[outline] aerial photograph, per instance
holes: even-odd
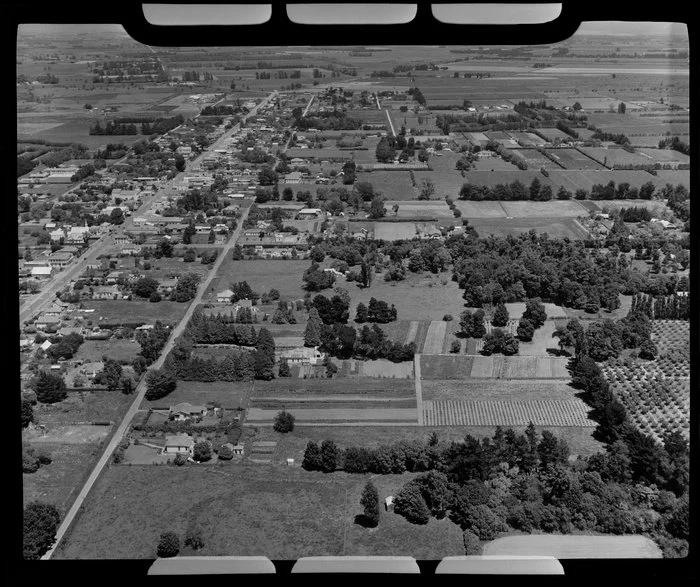
[[[278,561],[320,556],[403,556],[425,561],[472,555],[552,556],[561,559],[678,559],[688,557],[690,400],[690,106],[688,29],[683,23],[584,22],[574,35],[558,43],[526,45],[413,45],[271,46],[169,47],[142,45],[120,25],[21,24],[16,44],[18,262],[22,441],[23,557],[30,560],[261,556]]]

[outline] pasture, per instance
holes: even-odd
[[[587,215],[587,210],[576,201],[572,200],[559,200],[555,201],[542,202],[532,201],[506,201],[500,202],[508,218],[540,218],[545,217],[570,218],[574,218]]]
[[[388,241],[401,240],[410,240],[417,236],[416,227],[414,223],[410,222],[396,222],[390,223],[382,222],[376,222],[374,225],[374,235],[375,239]]]
[[[551,149],[547,150],[548,155],[554,159],[566,169],[579,169],[583,170],[590,169],[604,169],[605,167],[597,161],[576,149]]]
[[[581,152],[609,168],[617,166],[634,165],[648,165],[652,163],[651,159],[639,153],[631,153],[624,149],[620,148],[579,147]]]
[[[389,200],[385,202],[388,217],[394,216],[392,209],[395,204],[400,205],[397,213],[397,217],[402,218],[418,218],[433,217],[439,219],[453,218],[453,214],[445,202],[435,199],[428,201],[401,201]],[[417,174],[424,172],[414,172]]]
[[[359,172],[356,176],[356,182],[370,182],[376,190],[380,191],[387,200],[395,200],[402,201],[413,200],[418,196],[413,187],[409,171],[375,171],[368,172]]]
[[[114,360],[131,362],[141,350],[140,344],[127,339],[113,339],[108,340],[85,340],[79,348],[74,357],[75,360],[82,360],[86,362],[94,362],[101,361],[105,355]]]
[[[505,536],[484,544],[483,554],[489,556],[550,556],[559,559],[629,559],[662,558],[662,552],[654,542],[645,536],[637,535],[614,536],[600,535],[564,535],[531,534],[527,535]]]
[[[219,556],[233,553],[243,556],[265,556],[274,560],[296,559],[303,556],[380,554],[409,556],[429,560],[463,553],[461,530],[449,520],[432,520],[425,526],[415,526],[396,514],[382,512],[382,520],[377,530],[371,532],[355,524],[355,517],[362,512],[359,500],[368,476],[337,473],[306,472],[295,466],[281,469],[273,465],[234,463],[226,466],[202,469],[195,467],[111,467],[105,471],[86,501],[84,510],[55,554],[56,559],[101,559],[106,558],[153,559],[160,532],[170,528],[182,536],[191,523],[204,528],[204,548],[195,554],[203,556]],[[381,476],[375,480],[381,499],[394,493],[415,474]],[[189,554],[187,547],[180,554]]]
[[[445,194],[456,199],[463,184],[467,182],[468,178],[463,177],[461,172],[453,168],[437,172],[437,170],[431,171],[423,171],[425,170],[414,171],[414,175],[416,179],[417,190],[418,192],[424,180],[429,180],[435,185],[435,193],[432,197],[436,199],[444,199]],[[484,171],[480,173],[491,173],[491,171]],[[433,159],[430,164],[433,165]]]

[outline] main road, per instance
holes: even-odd
[[[57,531],[54,545],[43,555],[42,560],[50,559],[58,545],[65,535],[93,486],[119,443],[122,439],[145,396],[147,390],[146,379],[144,376],[136,388],[134,400],[115,431],[105,449],[60,525]],[[177,339],[183,332],[197,306],[201,303],[204,295],[218,271],[226,256],[235,245],[241,233],[250,208],[246,208],[238,221],[237,226],[226,243],[203,282],[199,284],[197,294],[190,304],[182,319],[173,329],[158,359],[151,365],[151,369],[160,369],[172,349]],[[246,117],[253,115],[257,109],[269,101],[278,92],[274,92],[249,113]],[[217,144],[221,143],[226,137],[222,136],[216,143],[209,147],[209,151],[215,149]],[[237,124],[228,134],[236,131]]]
[[[54,545],[41,559],[50,559],[55,549],[65,534],[94,484],[119,443],[122,439],[145,396],[147,389],[146,380],[144,376],[135,390],[136,396],[121,422],[112,436],[104,451],[62,522],[57,531]],[[173,329],[158,359],[151,365],[151,369],[160,369],[163,365],[165,359],[172,349],[177,339],[183,332],[195,309],[202,301],[203,296],[217,273],[223,261],[239,237],[250,208],[246,208],[238,222],[237,227],[225,245],[214,263],[205,280],[199,284],[198,291],[180,322]]]
[[[69,266],[51,279],[40,292],[20,306],[19,318],[20,328],[23,323],[42,311],[46,305],[55,299],[56,294],[67,286],[72,281],[84,273],[89,263],[94,263],[99,256],[107,252],[114,244],[113,240],[109,233],[101,235],[98,241],[92,244],[86,253],[78,259],[73,261]],[[149,198],[133,213],[132,217],[143,214],[159,199],[167,195],[172,185],[180,181],[185,174],[191,172],[192,167],[197,168],[199,162],[207,153],[215,150],[234,133],[240,129],[240,124],[236,124],[219,138],[196,158],[191,162],[189,171],[185,170],[166,182],[158,192]],[[260,108],[264,106],[277,95],[278,91],[274,91],[258,104],[247,114],[243,118],[244,122],[249,116],[254,116]],[[128,218],[123,228],[128,229],[131,222]],[[77,184],[66,193],[78,188]]]

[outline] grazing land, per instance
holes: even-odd
[[[282,300],[290,300],[303,298],[304,294],[302,276],[304,272],[310,265],[310,261],[258,260],[231,260],[232,252],[222,263],[217,274],[212,281],[205,295],[215,294],[228,288],[230,283],[247,281],[253,290],[259,293],[267,292],[274,288],[280,292]]]

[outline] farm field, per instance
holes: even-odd
[[[442,379],[422,380],[422,395],[424,400],[447,401],[462,401],[466,400],[475,402],[496,400],[501,401],[526,401],[543,400],[552,401],[565,400],[570,401],[576,399],[576,391],[568,384],[568,380],[541,379],[519,380],[509,380],[481,379],[465,377],[461,379]]]
[[[497,201],[477,201],[455,200],[455,205],[462,213],[462,217],[469,219],[494,218],[505,218],[507,213],[501,202]]]
[[[569,374],[567,370],[568,358],[564,358],[545,356],[510,356],[494,355],[488,356],[474,355],[473,360],[471,377],[480,378],[515,379],[569,379]]]
[[[382,279],[375,279],[370,288],[364,289],[350,286],[349,291],[351,296],[350,311],[351,318],[355,317],[357,305],[361,302],[368,306],[370,297],[385,301],[390,305],[395,303],[399,320],[409,319],[416,320],[440,320],[447,312],[457,317],[463,308],[462,292],[456,282],[451,281],[451,275],[447,272],[439,275],[425,274],[425,276],[411,275],[406,280],[398,282],[387,282]]]
[[[329,424],[337,424],[350,425],[354,424],[367,426],[376,423],[384,426],[390,423],[405,424],[417,424],[418,415],[416,408],[383,408],[377,407],[337,408],[331,404],[326,408],[304,408],[294,407],[295,426]],[[256,425],[272,425],[279,409],[249,408],[246,417],[246,423]]]
[[[524,160],[528,164],[528,168],[535,170],[538,170],[542,168],[547,169],[560,169],[559,165],[535,149],[517,149],[512,152]]]
[[[512,171],[517,169],[513,164],[504,160],[499,157],[491,157],[483,159],[478,159],[474,161],[474,170],[479,171]]]
[[[215,294],[228,288],[231,282],[247,281],[253,290],[259,293],[267,292],[274,288],[280,292],[282,300],[293,300],[303,298],[305,292],[302,288],[302,276],[304,272],[310,265],[310,261],[304,260],[275,261],[271,260],[243,260],[233,261],[232,253],[223,261],[218,273],[213,279],[205,295]]]
[[[579,216],[587,215],[587,211],[576,201],[568,200],[570,201],[551,201],[547,202],[519,201],[504,201],[499,203],[505,210],[507,217],[516,218],[533,218],[548,217],[575,218]]]
[[[596,170],[605,168],[604,166],[576,149],[550,149],[546,152],[566,169],[582,169],[580,170],[592,169]],[[577,129],[578,131],[583,129]]]
[[[420,358],[421,366],[421,382],[432,380],[459,380],[469,378],[471,374],[473,361],[474,357],[462,355],[440,355],[428,356],[423,354]],[[425,383],[423,383],[423,391],[425,388]],[[422,396],[425,398],[425,390]]]
[[[502,555],[513,556],[550,556],[560,559],[597,559],[606,558],[623,559],[662,558],[662,552],[654,542],[645,536],[635,535],[618,536],[596,535],[531,535],[505,536],[484,544],[483,555],[494,556]]]
[[[431,322],[427,332],[422,351],[423,354],[441,354],[444,346],[444,341],[447,330],[447,322],[440,320]]]
[[[445,202],[436,200],[428,201],[403,201],[389,200],[384,203],[387,210],[387,216],[393,216],[392,208],[396,204],[400,205],[397,215],[400,218],[416,218],[433,217],[438,219],[449,218],[453,218],[453,214]]]
[[[158,320],[168,324],[174,324],[180,321],[187,309],[188,303],[165,301],[154,303],[148,301],[106,300],[90,300],[83,302],[86,309],[94,308],[95,312],[90,315],[95,325],[99,324],[100,320],[107,323],[134,323],[139,322],[151,324]]]
[[[675,185],[682,184],[688,187],[690,183],[690,170],[657,170],[657,179],[664,183],[670,183],[675,186]]]
[[[417,236],[415,223],[409,222],[376,222],[374,225],[374,238],[378,240],[394,241],[395,240],[410,240]]]
[[[338,377],[374,377],[382,379],[391,378],[413,378],[413,363],[407,362],[394,363],[387,360],[374,360],[364,361],[352,359],[337,361],[338,369]]]
[[[588,232],[573,218],[550,217],[531,218],[475,219],[470,222],[481,238],[490,235],[502,237],[524,233],[534,229],[538,233],[547,233],[550,238],[568,238],[575,240],[588,238]]]
[[[642,165],[651,163],[650,159],[638,153],[631,153],[621,148],[582,147],[579,147],[580,151],[595,160],[609,168],[616,166],[627,165]]]
[[[414,172],[418,192],[424,180],[430,180],[435,186],[435,194],[433,198],[438,198],[442,199],[447,195],[455,199],[458,195],[462,185],[468,181],[468,177],[463,177],[460,171],[457,171],[453,166],[448,170],[442,170],[438,171],[431,161],[434,171],[418,170]],[[482,171],[479,173],[496,173],[496,171],[490,171],[490,166],[488,171]],[[500,170],[499,173],[510,173],[506,170]]]
[[[274,560],[296,559],[303,556],[370,554],[407,555],[430,560],[463,552],[460,529],[450,521],[433,519],[425,526],[413,525],[397,514],[382,512],[382,521],[376,532],[369,532],[353,522],[360,512],[359,499],[368,476],[359,475],[311,473],[294,466],[281,470],[273,465],[233,464],[222,468],[208,467],[206,471],[193,467],[110,467],[100,479],[85,503],[85,509],[54,556],[60,559],[153,558],[159,534],[167,528],[182,535],[191,522],[205,529],[205,547],[196,554],[203,556],[236,554],[244,556],[265,556]],[[381,476],[375,480],[381,498],[394,493],[415,474]],[[207,479],[205,489],[202,484],[202,475]],[[134,494],[141,497],[134,502]]]

